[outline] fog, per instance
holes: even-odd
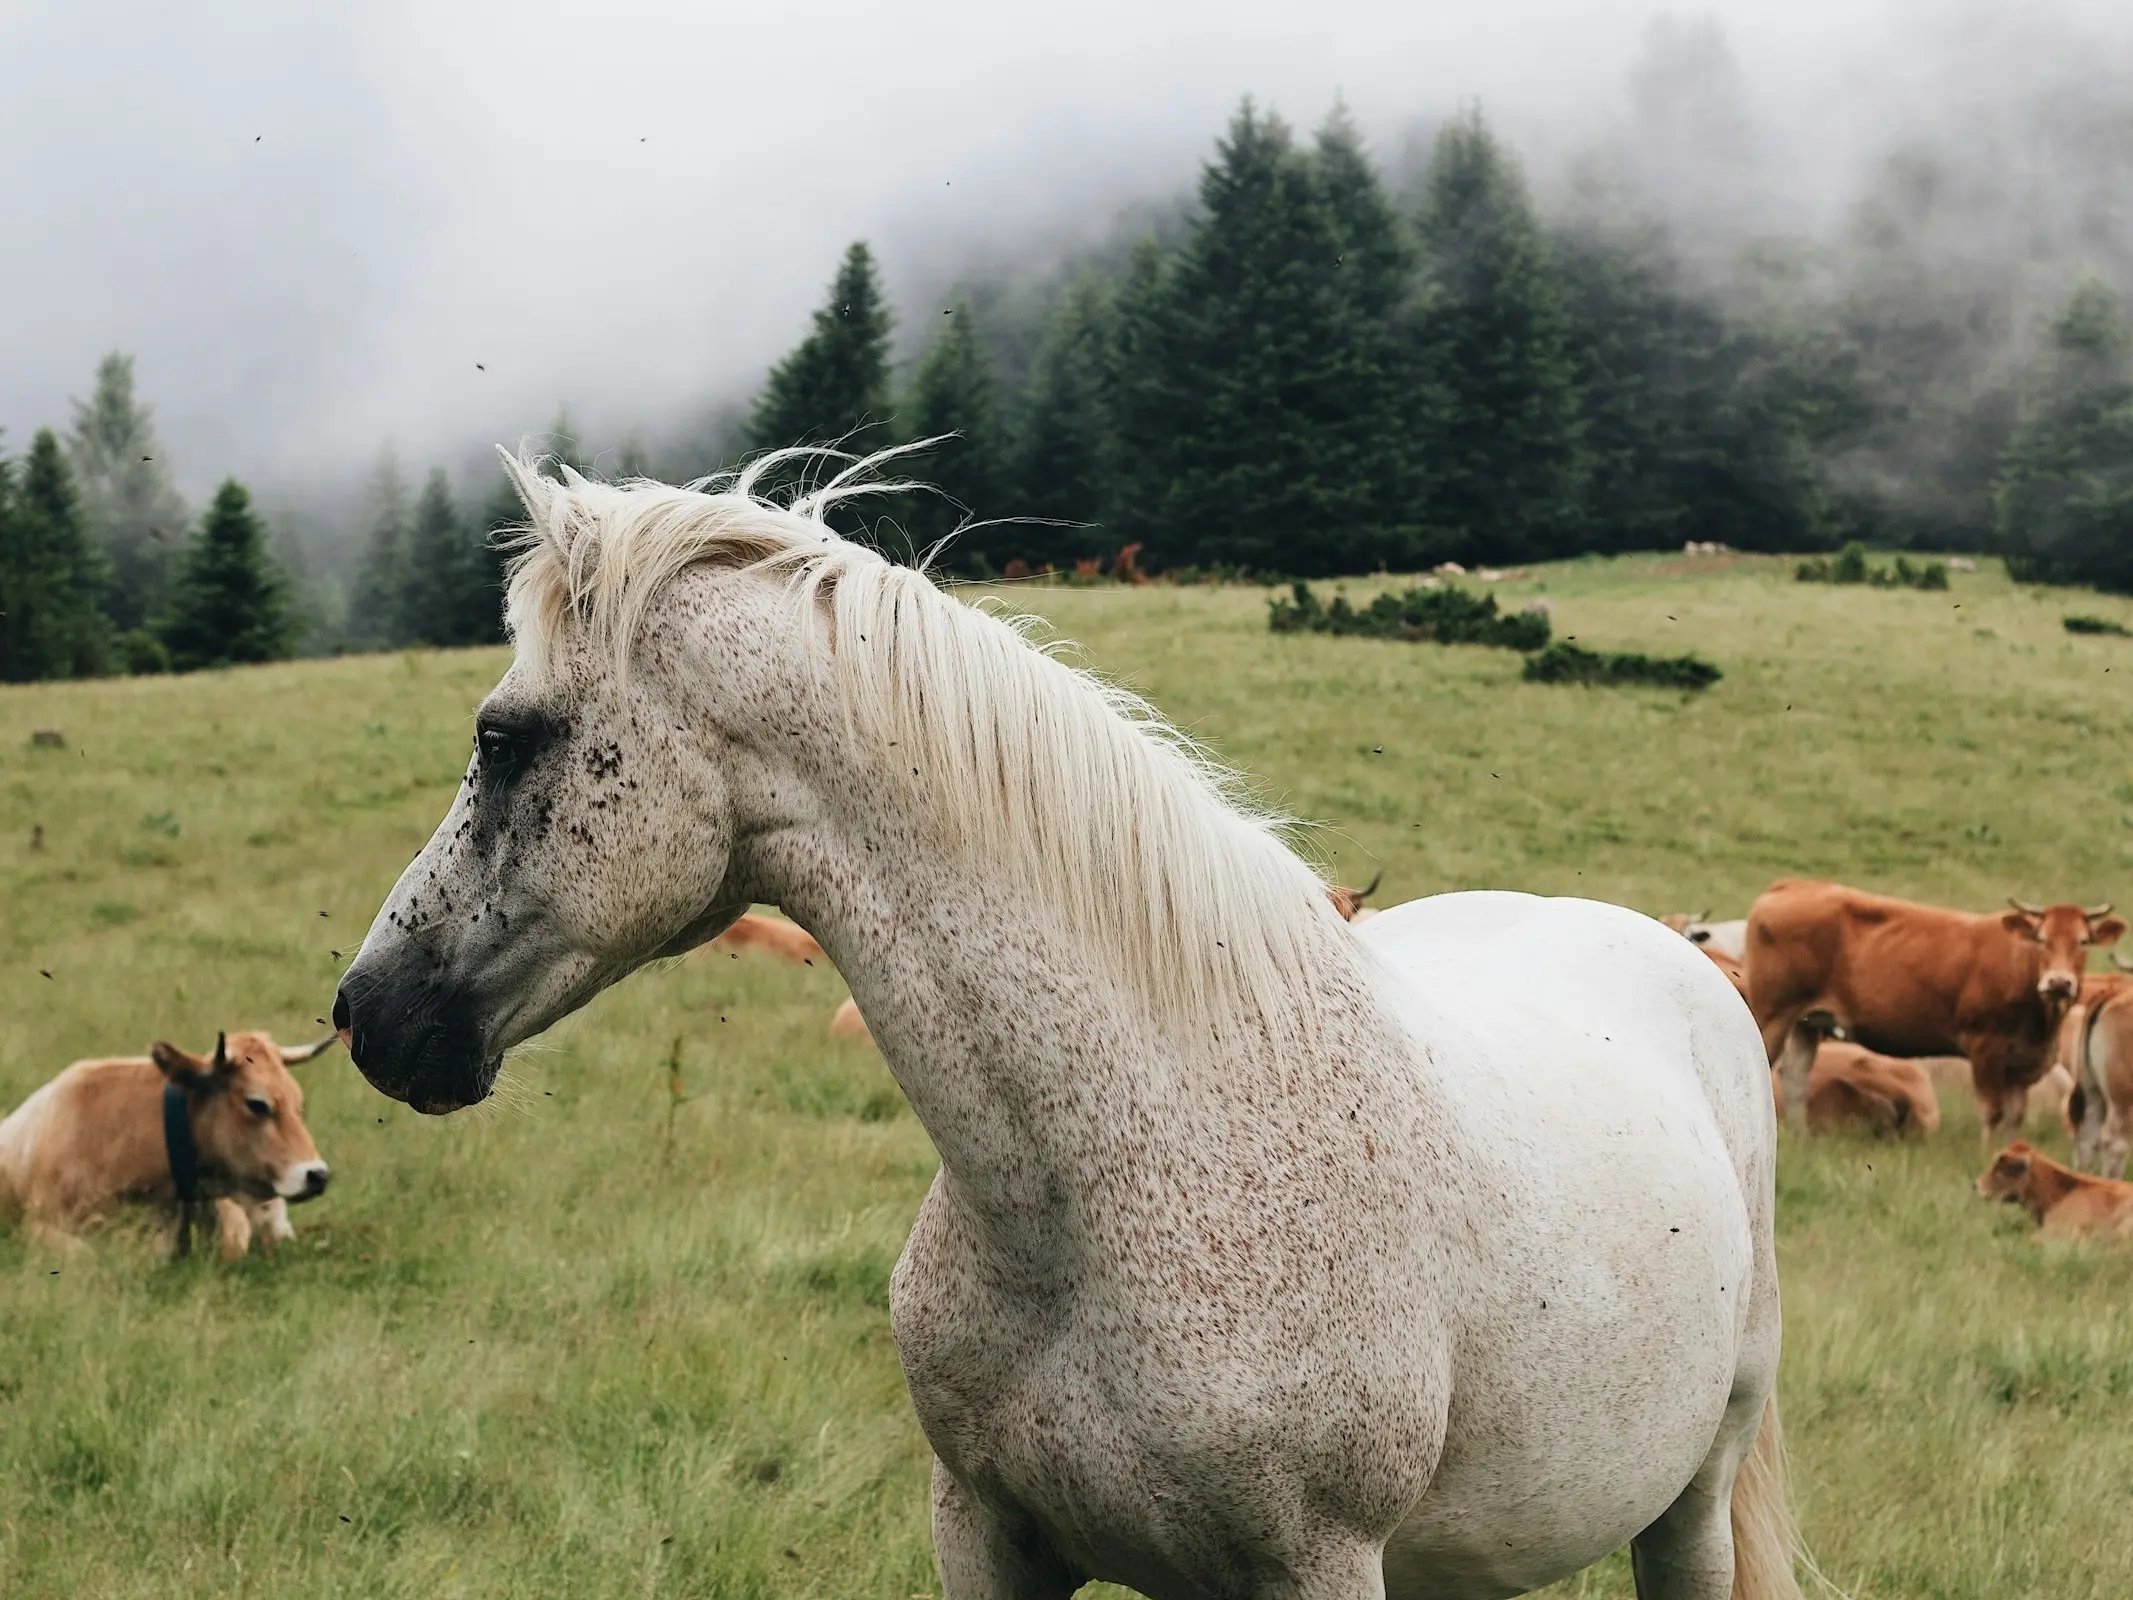
[[[1863,189],[1893,151],[1937,151],[1973,184],[1978,235],[1936,234],[1923,249],[2073,252],[2123,269],[2132,161],[2094,151],[2094,117],[2059,146],[2036,134],[2038,104],[2086,97],[2131,127],[2123,4],[1961,13],[1830,0],[1719,4],[1674,27],[1673,83],[1654,88],[1650,5],[1536,0],[1460,3],[1076,0],[1025,9],[972,0],[738,6],[379,3],[340,8],[0,0],[0,422],[12,451],[39,425],[64,423],[104,350],[130,351],[182,486],[194,498],[228,472],[298,499],[354,476],[389,437],[411,463],[464,460],[476,442],[539,432],[567,399],[598,443],[634,430],[655,441],[742,397],[800,333],[847,240],[869,237],[907,314],[969,271],[1030,271],[1101,238],[1122,213],[1179,196],[1244,93],[1308,126],[1340,95],[1391,167],[1435,117],[1477,101],[1526,157],[1544,196],[1569,193],[1602,151],[1712,264],[1763,234],[1844,238]]]

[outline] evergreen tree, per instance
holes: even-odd
[[[388,648],[407,642],[408,554],[413,535],[408,495],[395,452],[389,444],[382,453],[373,475],[371,493],[372,523],[351,596],[346,631],[351,644],[359,648]]]
[[[1002,530],[1017,553],[1034,564],[1066,568],[1078,559],[1096,555],[1102,535],[1099,527],[1112,505],[1116,467],[1111,410],[1112,310],[1099,278],[1086,272],[1070,286],[1053,311],[1035,355],[1012,460],[1013,508],[1019,515],[1038,520]]]
[[[400,620],[405,641],[439,647],[462,644],[461,629],[469,608],[463,591],[474,578],[470,537],[453,502],[444,472],[433,468],[417,502],[409,531],[405,562],[406,582]]]
[[[560,476],[558,468],[566,466],[582,476],[593,477],[595,470],[592,452],[584,438],[582,429],[569,403],[560,403],[556,416],[549,429],[543,452],[549,463],[549,476]]]
[[[2133,335],[2116,294],[2093,278],[2081,284],[2052,328],[2049,347],[2040,360],[2005,453],[1995,492],[1998,537],[2016,575],[2077,580],[2120,592],[2133,592]]]
[[[292,626],[283,579],[266,551],[264,536],[246,490],[234,480],[224,481],[194,537],[181,552],[161,633],[175,669],[184,671],[281,659],[292,653]]]
[[[1340,246],[1332,310],[1336,321],[1325,352],[1333,368],[1326,386],[1329,410],[1323,435],[1330,564],[1346,572],[1402,561],[1413,555],[1421,482],[1412,442],[1422,410],[1416,375],[1402,367],[1399,334],[1413,301],[1414,248],[1344,107],[1337,105],[1315,137],[1316,165]]]
[[[466,576],[459,589],[460,607],[456,637],[461,644],[476,645],[499,643],[505,639],[504,614],[508,541],[525,525],[525,509],[509,479],[501,480],[480,517],[466,552]]]
[[[976,313],[967,298],[959,298],[940,319],[942,329],[916,370],[904,409],[912,438],[924,440],[953,434],[910,465],[909,474],[939,491],[915,496],[909,512],[911,533],[922,550],[950,534],[967,518],[997,517],[1003,510],[1001,452],[990,358],[980,335]],[[974,529],[955,542],[948,554],[953,565],[983,574],[995,570],[1003,535],[1012,540],[1015,528],[993,526]]]
[[[811,330],[805,339],[773,369],[748,421],[750,448],[760,451],[800,444],[850,442],[850,448],[871,448],[865,429],[879,430],[888,416],[890,313],[885,303],[871,251],[864,242],[849,246],[824,306],[813,314]],[[887,438],[876,430],[870,438],[884,444]]]
[[[1427,480],[1428,555],[1463,560],[1522,561],[1567,554],[1579,548],[1579,425],[1560,283],[1514,160],[1499,147],[1477,111],[1449,123],[1436,140],[1419,221],[1423,298],[1415,321],[1413,350],[1427,405],[1417,440]]]
[[[650,455],[635,432],[631,432],[618,449],[614,477],[619,481],[653,478],[653,465]]]
[[[87,402],[76,401],[67,450],[81,496],[83,522],[91,538],[105,555],[109,575],[103,605],[121,630],[140,627],[158,611],[167,577],[168,561],[190,519],[153,432],[151,411],[136,400],[132,358],[113,351],[99,364],[95,390]]]
[[[1344,223],[1329,199],[1317,160],[1296,149],[1285,125],[1245,104],[1200,181],[1201,218],[1184,248],[1162,273],[1153,303],[1132,309],[1126,344],[1135,367],[1122,381],[1121,434],[1153,428],[1139,472],[1160,498],[1135,506],[1122,531],[1145,536],[1150,566],[1237,564],[1264,571],[1318,576],[1368,559],[1367,497],[1381,491],[1344,481],[1345,451],[1337,433],[1351,421],[1343,385],[1373,357],[1356,347],[1383,336],[1355,313],[1344,282]]]
[[[25,544],[33,562],[39,614],[35,620],[36,652],[45,666],[39,676],[68,677],[94,675],[108,668],[110,631],[98,603],[109,581],[108,568],[84,529],[75,485],[59,440],[50,429],[41,429],[35,436],[23,475],[18,513],[27,533]]]
[[[1675,547],[1689,540],[1716,540],[1751,550],[1797,550],[1818,544],[1819,479],[1790,388],[1779,380],[1784,361],[1768,339],[1730,324],[1715,307],[1678,289],[1672,264],[1656,235],[1609,240],[1588,232],[1560,239],[1554,251],[1563,284],[1568,346],[1579,392],[1584,463],[1581,548],[1608,552]]]
[[[1105,531],[1098,537],[1106,542],[1146,544],[1161,522],[1169,479],[1169,413],[1162,356],[1170,263],[1155,236],[1146,235],[1136,242],[1114,294],[1104,383],[1114,470]]]

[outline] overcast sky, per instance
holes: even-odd
[[[680,413],[746,387],[799,335],[848,239],[873,239],[896,289],[933,283],[946,263],[1018,238],[1100,231],[1119,203],[1184,186],[1240,95],[1250,93],[1308,126],[1339,92],[1387,153],[1413,121],[1476,100],[1540,162],[1623,114],[1626,75],[1655,7],[1612,0],[1075,0],[561,5],[457,0],[169,4],[166,0],[0,0],[0,422],[12,451],[41,423],[63,424],[104,350],[129,350],[185,489],[194,494],[228,471],[286,490],[369,459],[388,435],[416,465],[543,427],[566,397],[608,438],[638,424],[656,435]],[[1834,187],[1864,129],[1905,94],[1942,93],[1915,41],[1948,34],[1958,9],[1818,0],[1730,0],[1691,12],[1718,17],[1802,188]],[[2066,0],[2069,26],[2122,33],[2124,3]]]

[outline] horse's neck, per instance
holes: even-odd
[[[1024,1239],[1049,1228],[1078,1181],[1128,1143],[1142,1153],[1189,1130],[1196,1091],[1217,1073],[1233,1091],[1272,1064],[1253,1059],[1252,1047],[1227,1043],[1221,1062],[1180,1047],[1175,1034],[1157,1027],[1136,987],[1062,933],[1022,885],[945,860],[916,840],[892,835],[843,843],[821,836],[783,841],[784,860],[768,862],[757,886],[777,890],[786,909],[820,939],[849,982],[866,1022],[936,1147],[959,1200],[981,1223]]]

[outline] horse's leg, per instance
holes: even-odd
[[[1066,1600],[1081,1586],[1080,1579],[1066,1568],[1033,1531],[1015,1529],[960,1485],[936,1458],[933,1471],[932,1526],[936,1557],[946,1600]]]
[[[1660,1517],[1632,1540],[1631,1553],[1637,1600],[1732,1600],[1736,1586],[1732,1504],[1735,1479],[1752,1443],[1763,1412],[1760,1396],[1751,1402],[1741,1399],[1729,1407],[1725,1424],[1693,1480]]]

